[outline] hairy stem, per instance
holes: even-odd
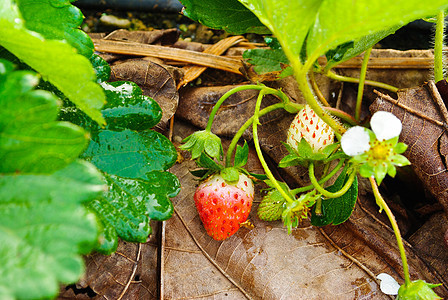
[[[324,196],[328,198],[337,198],[342,196],[349,190],[353,183],[357,172],[356,171],[352,171],[347,181],[344,185],[340,190],[336,192],[332,192],[328,191],[321,186],[318,182],[315,176],[314,171],[314,163],[311,162],[309,166],[309,174],[310,180],[315,189]]]
[[[312,70],[310,73],[310,81],[313,89],[316,94],[316,95],[322,104],[329,107],[330,105],[327,101],[319,88],[319,87],[315,79],[314,73]]]
[[[405,282],[405,286],[407,286],[411,283],[408,266],[407,260],[406,256],[403,242],[399,228],[395,218],[392,212],[385,201],[381,195],[377,184],[373,176],[369,178],[372,188],[376,201],[380,207],[380,210],[384,209],[389,220],[391,224],[396,238],[402,261],[403,266],[403,270]]]
[[[369,60],[372,47],[371,47],[365,51],[361,68],[360,73],[358,89],[356,105],[355,112],[355,118],[359,123],[360,119],[361,111],[363,94],[368,63]]]
[[[340,169],[343,165],[345,160],[343,159],[342,158],[331,172],[330,172],[324,177],[317,181],[320,185],[324,183],[334,176]],[[291,190],[291,194],[295,195],[299,193],[300,193],[314,189],[314,187],[312,184],[307,186],[294,189],[295,190]]]
[[[444,32],[445,12],[441,11],[437,14],[436,29],[435,35],[434,54],[434,79],[436,83],[444,78],[443,50],[444,40]]]
[[[260,124],[259,119],[260,109],[262,98],[265,96],[263,89],[259,94],[257,101],[253,118],[253,132],[254,144],[258,157],[267,176],[270,180],[274,186],[280,193],[284,198],[287,201],[291,203],[294,201],[283,189],[273,175],[268,166],[263,156],[261,148],[259,143],[258,132],[258,125]]]
[[[340,81],[352,83],[359,83],[359,79],[357,78],[350,77],[339,75],[329,70],[324,74],[328,77],[335,80]],[[391,91],[395,93],[399,90],[398,88],[384,83],[370,80],[365,80],[365,84],[367,85],[376,87],[384,89]]]
[[[289,98],[282,92],[275,89],[270,88],[263,85],[242,85],[244,86],[239,86],[226,92],[217,102],[214,106],[210,114],[208,122],[205,129],[207,131],[211,131],[212,123],[213,125],[214,118],[223,102],[233,94],[234,94],[240,91],[247,90],[265,90],[267,95],[268,94],[272,94],[277,96],[284,102],[289,102]]]
[[[317,115],[334,130],[336,136],[339,140],[341,136],[346,130],[345,128],[329,115],[325,112],[316,99],[308,82],[306,73],[302,72],[296,72],[296,79],[298,83],[301,92],[307,102]]]
[[[226,167],[230,167],[233,152],[239,140],[245,131],[251,126],[254,121],[254,116],[251,117],[251,118],[247,120],[234,136],[229,147],[227,151],[225,165],[226,163]],[[268,113],[277,109],[282,108],[284,107],[284,103],[278,103],[273,105],[272,105],[265,108],[259,111],[259,117],[260,117]]]

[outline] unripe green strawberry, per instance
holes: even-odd
[[[291,124],[287,136],[287,143],[292,147],[297,150],[297,144],[301,139],[303,137],[313,150],[316,153],[334,142],[334,131],[313,111],[309,105],[307,105],[298,112]]]
[[[201,220],[208,234],[215,240],[223,240],[231,236],[240,228],[240,224],[246,221],[250,212],[254,196],[254,187],[252,181],[244,174],[239,174],[239,181],[234,185],[226,182],[219,173],[213,175],[199,185],[194,195],[195,204]]]
[[[268,192],[266,196],[264,196],[258,208],[257,214],[260,219],[266,221],[273,221],[281,219],[283,210],[283,207],[286,200],[283,197],[278,190],[274,189]]]

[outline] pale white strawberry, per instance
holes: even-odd
[[[297,143],[301,141],[302,136],[310,145],[315,153],[320,151],[327,146],[334,142],[334,131],[313,111],[309,105],[307,105],[298,112],[291,124],[287,136],[287,143],[296,150],[297,148]]]

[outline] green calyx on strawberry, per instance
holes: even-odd
[[[416,280],[407,285],[402,285],[398,291],[398,295],[396,299],[400,300],[401,299],[443,299],[435,293],[433,289],[441,285],[442,284],[433,284],[427,283],[423,280]]]
[[[307,218],[311,207],[316,203],[316,201],[321,195],[312,191],[305,194],[301,194],[299,198],[292,202],[286,202],[284,208],[282,212],[282,220],[284,224],[287,229],[289,235],[292,231],[292,228],[297,227],[300,221]]]
[[[222,145],[221,140],[218,136],[207,130],[201,130],[203,131],[198,131],[185,138],[182,142],[185,143],[178,148],[185,150],[190,150],[192,157],[192,159],[196,159],[200,157],[201,153],[205,153],[204,152],[212,158],[221,159],[223,155],[223,149]]]
[[[221,172],[214,174],[201,183],[196,190],[194,197],[196,207],[201,220],[208,234],[215,240],[224,240],[236,233],[240,227],[242,223],[246,221],[249,215],[254,197],[254,186],[252,180],[245,174],[239,173],[236,181],[228,181],[224,179],[226,172],[231,173],[231,177],[235,176],[234,172],[235,168],[228,168],[229,171],[222,170]]]

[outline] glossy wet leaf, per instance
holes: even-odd
[[[103,108],[102,113],[107,123],[107,128],[113,130],[120,130],[129,129],[139,131],[149,129],[153,127],[159,122],[162,117],[162,112],[158,103],[151,98],[142,94],[142,90],[133,82],[125,82],[117,81],[109,83],[103,82],[102,86],[105,92],[107,99],[107,103]]]
[[[126,241],[139,242],[145,242],[152,230],[149,222],[152,219],[161,221],[170,218],[173,212],[173,207],[170,198],[176,196],[180,190],[180,185],[176,176],[168,172],[160,171],[154,171],[146,174],[147,180],[132,179],[109,175],[105,175],[107,180],[108,190],[102,197],[92,202],[90,205],[99,215],[105,229],[102,237],[103,239],[99,250],[104,253],[109,253],[115,251],[117,244],[117,235]]]
[[[110,66],[103,58],[96,54],[93,54],[90,58],[90,62],[91,62],[95,72],[97,79],[99,83],[109,80],[111,74],[111,70]]]
[[[47,39],[64,40],[79,51],[77,52],[88,58],[93,54],[94,48],[93,42],[87,34],[79,28],[84,18],[82,12],[76,7],[70,4],[70,1],[44,0],[15,0],[18,6],[22,16],[25,21],[25,25],[28,29],[39,33]]]
[[[217,29],[222,29],[235,34],[240,34],[248,32],[252,32],[262,34],[269,33],[265,26],[261,23],[253,13],[236,0],[217,1],[213,0],[198,1],[182,0],[182,4],[184,5],[183,14],[188,17],[201,23],[209,27]]]
[[[49,175],[4,175],[0,177],[0,295],[1,299],[36,299],[54,297],[59,290],[59,283],[67,283],[76,282],[84,272],[84,266],[81,254],[85,254],[91,251],[97,243],[97,225],[94,215],[87,210],[82,204],[93,199],[102,193],[104,186],[99,173],[92,165],[81,161],[76,161],[65,168]],[[68,189],[73,192],[67,194]]]
[[[101,124],[105,123],[100,111],[104,103],[104,94],[101,88],[96,82],[96,77],[91,64],[87,58],[79,54],[68,44],[61,40],[54,40],[46,39],[39,34],[28,30],[25,26],[17,7],[9,0],[5,0],[0,2],[0,41],[0,45],[13,54],[40,74],[44,80],[48,81],[61,91],[65,96],[94,120]]]
[[[342,196],[337,198],[323,199],[322,202],[322,215],[317,215],[315,211],[316,207],[315,205],[312,211],[311,223],[315,226],[323,226],[331,224],[338,225],[346,221],[350,216],[354,210],[358,195],[358,182],[356,176],[352,185],[346,193]],[[342,188],[345,183],[348,179],[347,173],[342,172],[333,185],[326,189],[331,192],[336,192]]]
[[[8,62],[0,61],[1,76],[0,87],[0,161],[0,172],[5,173],[50,173],[67,165],[76,159],[88,145],[87,133],[81,128],[68,122],[55,121],[59,110],[59,100],[52,94],[46,91],[34,89],[40,79],[35,73],[27,71],[5,71],[11,68]]]
[[[102,112],[108,124],[105,129],[99,128],[96,124],[92,124],[85,115],[67,108],[63,114],[63,118],[79,124],[91,130],[91,141],[87,149],[81,156],[90,161],[103,172],[107,181],[108,191],[88,205],[97,213],[103,227],[100,234],[100,244],[97,250],[103,253],[110,253],[116,250],[119,237],[126,241],[145,242],[152,230],[149,223],[151,219],[164,220],[170,217],[172,213],[172,205],[170,199],[178,193],[180,187],[177,178],[172,174],[166,171],[176,162],[177,152],[173,145],[164,135],[148,129],[156,125],[162,115],[159,105],[152,99],[143,95],[141,89],[135,84],[131,82],[115,82],[109,83],[103,82],[101,85],[105,91],[108,101]]]
[[[164,136],[158,132],[152,131],[137,132],[129,130],[124,130],[119,132],[108,130],[101,130],[92,134],[92,139],[88,148],[83,155],[84,158],[90,161],[98,167],[102,171],[112,175],[137,179],[147,179],[146,173],[153,171],[166,170],[174,164],[177,158],[177,153],[171,142]]]

